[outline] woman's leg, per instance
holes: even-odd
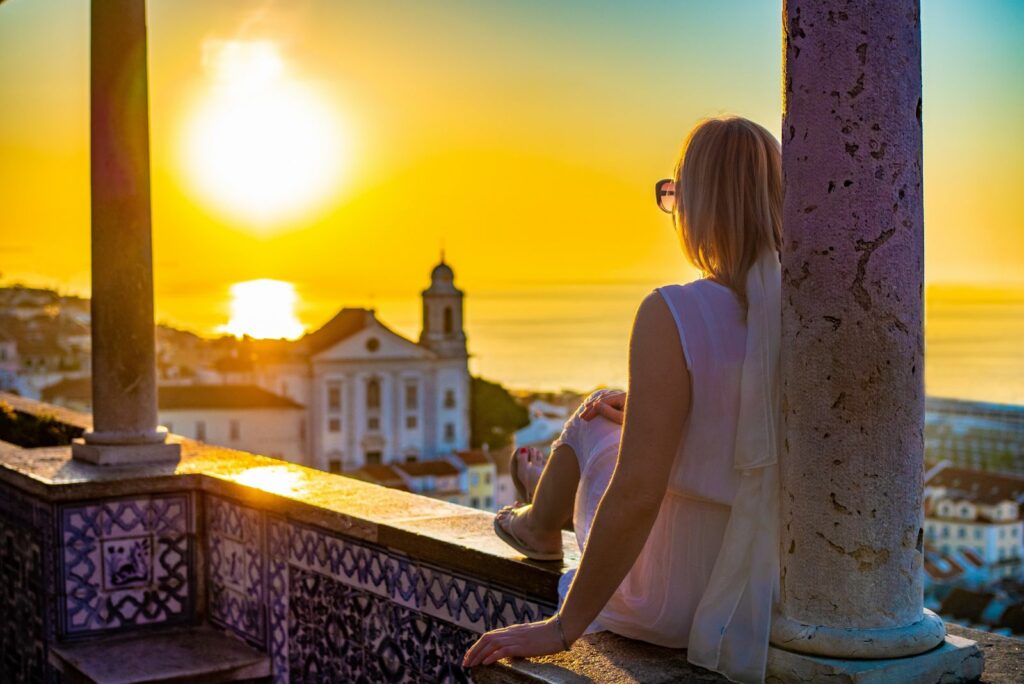
[[[561,549],[561,529],[571,521],[576,492],[580,477],[579,461],[572,447],[563,443],[556,446],[547,460],[535,490],[532,494],[532,503],[518,508],[513,506],[502,508],[497,514],[503,525],[530,547],[542,551],[556,551]]]
[[[603,457],[610,444],[613,452],[617,451],[617,439],[621,431],[620,427],[600,416],[587,421],[580,416],[585,402],[565,423],[562,433],[554,443],[551,454],[544,466],[535,490],[529,493],[530,505],[507,507],[498,512],[499,522],[530,547],[542,551],[558,551],[561,547],[561,530],[571,523],[583,466],[595,457]],[[518,452],[513,462],[513,468],[524,467],[517,475],[524,482],[533,481],[527,462],[528,453]],[[599,390],[589,396],[587,402],[599,398],[609,390]]]

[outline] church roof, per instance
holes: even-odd
[[[300,341],[308,354],[312,355],[318,353],[357,333],[370,325],[375,318],[373,310],[362,308],[351,308],[347,307],[342,309],[331,319],[317,330],[307,334]]]

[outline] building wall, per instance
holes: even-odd
[[[278,458],[301,464],[307,463],[306,417],[304,409],[235,409],[231,410],[211,409],[161,410],[159,414],[160,424],[166,426],[170,432],[207,443]],[[238,429],[237,438],[232,436],[232,421],[236,421]],[[205,436],[199,433],[199,423],[205,425]]]
[[[409,459],[429,459],[467,448],[469,443],[469,373],[465,360],[412,359],[408,360],[321,361],[315,362],[310,395],[306,401],[311,429],[314,467],[329,471],[331,460],[340,461],[343,469],[350,470],[365,465],[367,455],[379,451],[382,463],[403,462]],[[372,380],[379,382],[379,407],[368,407],[368,383]],[[331,408],[331,387],[339,388],[341,401],[339,408]],[[416,407],[409,407],[405,401],[408,386],[415,387]],[[452,391],[454,407],[446,407],[444,394]]]
[[[946,554],[966,547],[974,550],[990,565],[1007,560],[1024,558],[1024,523],[1018,520],[996,523],[928,517],[925,523],[925,531],[928,539]]]

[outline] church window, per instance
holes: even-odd
[[[342,471],[342,463],[340,459],[329,459],[328,464],[328,472],[335,474],[340,474]]]
[[[340,412],[342,399],[341,396],[341,384],[338,382],[330,382],[327,387],[327,407],[329,412]]]
[[[240,439],[240,423],[238,419],[234,419],[229,422],[230,438],[232,440],[236,440]]]
[[[408,410],[414,410],[418,408],[418,387],[415,383],[410,383],[405,386],[405,408]]]
[[[380,408],[380,382],[376,379],[370,379],[366,385],[366,404],[368,408]]]
[[[380,426],[379,423],[379,418],[375,416],[370,416],[372,417],[368,417],[367,424],[367,428],[370,430],[378,430]]]
[[[446,423],[444,426],[444,440],[447,442],[454,442],[455,438],[455,427],[453,423]]]
[[[340,432],[341,428],[341,422],[339,418],[332,418],[328,420],[328,431],[334,433]]]
[[[378,350],[380,346],[380,341],[376,338],[372,337],[368,338],[365,344],[367,350],[372,353]]]
[[[443,315],[444,317],[443,330],[446,335],[453,333],[454,329],[454,319],[453,312],[451,307],[445,307]]]
[[[196,439],[199,441],[206,441],[206,423],[203,421],[197,421],[196,426]]]
[[[454,390],[449,389],[445,391],[444,398],[444,408],[449,409],[455,408],[456,404],[456,399]]]
[[[407,429],[416,429],[418,425],[418,420],[416,415],[407,415],[405,423]]]

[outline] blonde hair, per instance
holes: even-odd
[[[745,285],[747,271],[765,249],[779,250],[781,245],[782,199],[781,145],[770,132],[760,125],[741,117],[730,116],[703,120],[688,135],[675,170],[676,207],[673,213],[685,254],[695,267],[731,288],[746,306]]]

